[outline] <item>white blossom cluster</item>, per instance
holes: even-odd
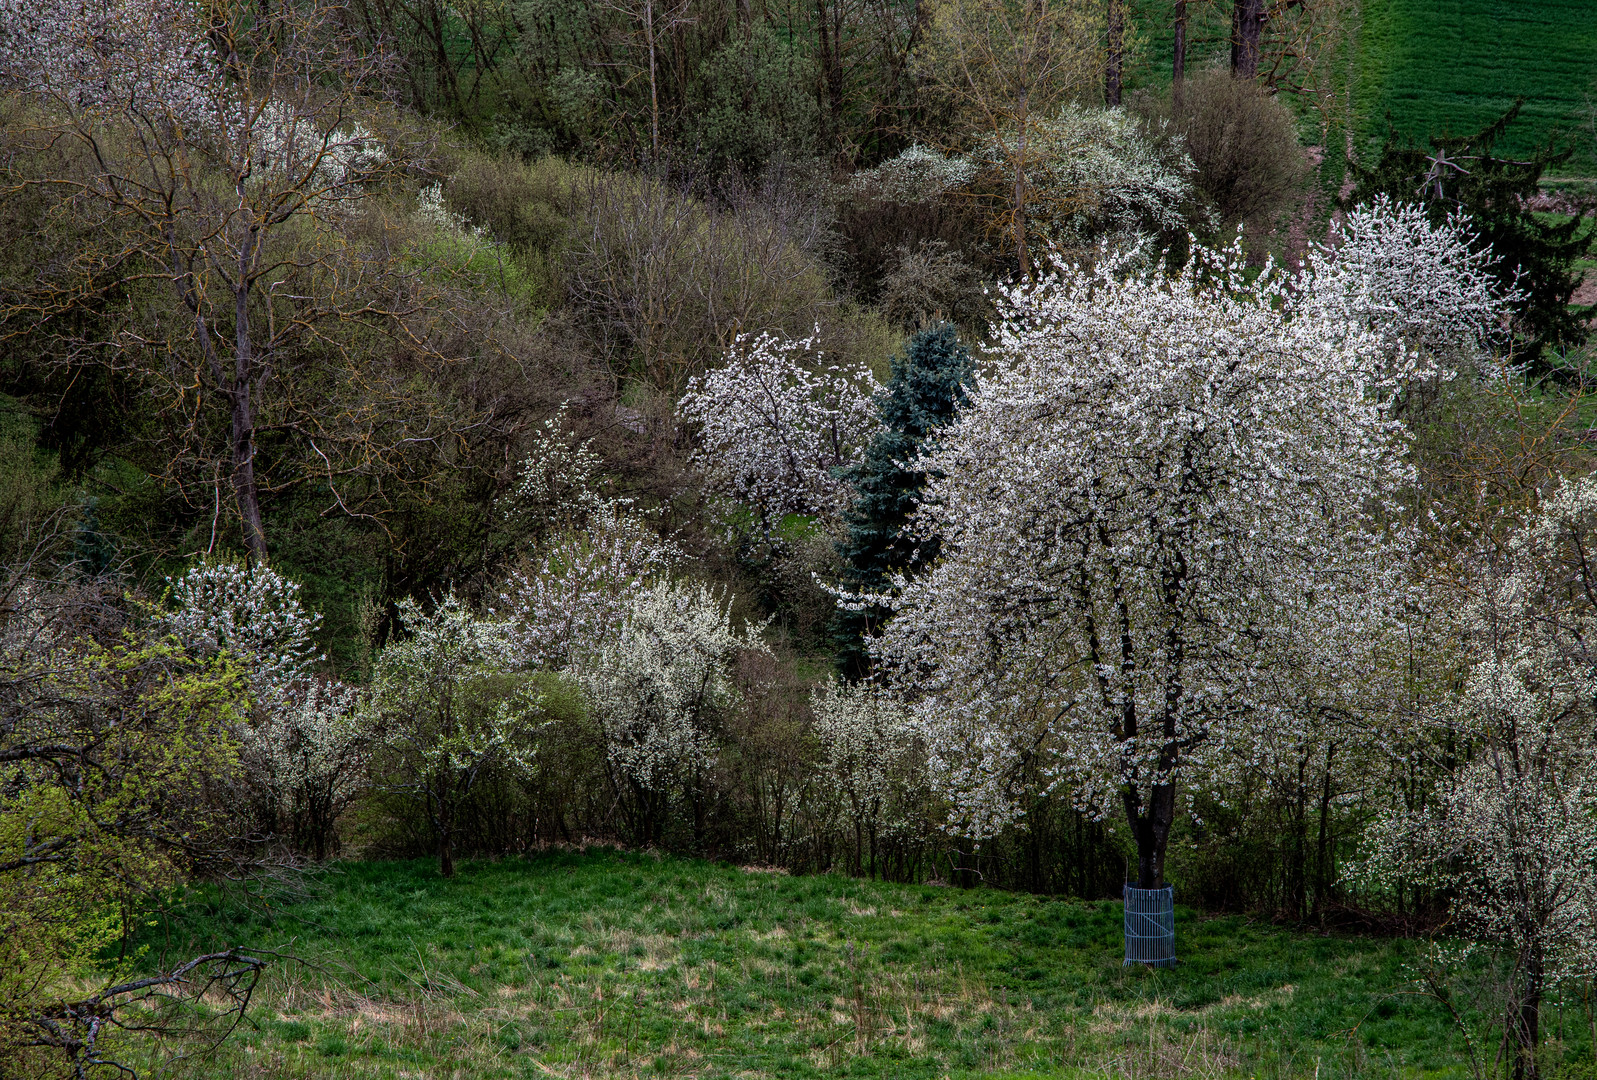
[[[299,599],[300,585],[264,565],[249,566],[232,560],[217,558],[200,562],[178,578],[168,580],[171,609],[164,617],[167,628],[188,646],[204,655],[227,651],[241,661],[250,673],[257,693],[275,698],[285,692],[291,682],[305,677],[316,656],[313,639],[322,617],[306,611]]]
[[[318,658],[312,641],[321,617],[305,610],[298,597],[300,585],[264,565],[247,566],[226,559],[209,559],[170,582],[169,599],[176,607],[164,617],[167,627],[190,648],[204,655],[226,651],[240,661],[249,677],[255,709],[250,723],[239,726],[240,753],[251,783],[266,794],[273,805],[294,816],[314,815],[327,825],[364,785],[369,734],[359,689],[313,677],[310,667]]]
[[[363,696],[358,689],[336,682],[306,679],[295,684],[280,702],[280,706],[240,732],[242,757],[254,780],[270,791],[280,806],[291,815],[316,814],[330,824],[355,796],[365,789],[369,742],[368,718],[363,713]]]
[[[530,568],[514,571],[501,587],[495,614],[506,620],[517,662],[525,666],[561,670],[579,666],[622,629],[629,601],[650,583],[663,578],[681,559],[680,551],[639,516],[623,507],[603,506],[589,515],[582,530],[565,531],[536,556]]]
[[[679,419],[698,428],[698,443],[692,458],[715,494],[753,507],[767,524],[790,514],[830,515],[840,512],[849,500],[849,485],[837,475],[839,469],[857,463],[880,425],[872,395],[881,389],[869,371],[817,366],[807,364],[815,339],[791,340],[768,334],[738,337],[724,366],[691,379],[678,407]]]
[[[881,689],[867,684],[853,685],[841,682],[826,682],[815,688],[810,700],[815,732],[821,748],[820,779],[828,793],[845,803],[857,830],[869,829],[873,834],[884,825],[897,824],[888,820],[896,796],[909,778],[916,732],[903,705]]]
[[[284,186],[305,192],[308,201],[324,204],[353,201],[362,195],[361,183],[388,162],[388,151],[369,129],[320,102],[295,68],[305,53],[325,47],[315,36],[334,27],[333,9],[316,6],[296,13],[274,32],[273,72],[240,74],[238,61],[217,55],[215,29],[238,12],[211,10],[194,0],[0,0],[0,70],[18,89],[64,108],[89,130],[99,130],[97,121],[115,115],[132,125],[132,136],[174,154],[177,147],[200,148],[252,189]],[[290,85],[294,99],[281,96],[280,80]]]
[[[1251,282],[1239,249],[1201,254],[1175,279],[1106,259],[1093,270],[1065,268],[1005,293],[990,368],[927,464],[932,479],[910,531],[942,539],[942,558],[924,577],[897,579],[889,595],[867,598],[895,611],[873,650],[912,709],[941,791],[951,802],[949,827],[977,837],[992,835],[1019,815],[1014,781],[1028,755],[1042,753],[1052,775],[1098,814],[1122,805],[1137,813],[1184,780],[1215,784],[1297,732],[1303,716],[1294,699],[1304,686],[1358,684],[1363,650],[1387,630],[1403,553],[1380,527],[1392,495],[1412,481],[1403,428],[1386,412],[1391,384],[1407,374],[1386,364],[1376,338],[1282,314],[1289,283],[1271,270]]]
[[[316,109],[299,109],[281,100],[268,100],[254,109],[239,106],[237,126],[249,150],[249,173],[263,182],[287,180],[296,184],[302,174],[309,176],[305,186],[315,191],[320,202],[360,196],[361,182],[388,162],[388,150],[374,134],[358,121],[325,129]],[[426,190],[422,194],[425,208]]]
[[[442,182],[436,182],[422,188],[418,194],[417,216],[440,232],[466,242],[474,250],[479,246],[492,243],[483,227],[472,223],[464,215],[449,208],[444,199]]]
[[[1377,335],[1389,356],[1403,349],[1418,350],[1435,363],[1455,369],[1506,342],[1508,313],[1519,295],[1502,290],[1487,271],[1495,260],[1489,248],[1477,250],[1467,217],[1455,216],[1440,225],[1431,225],[1422,206],[1393,202],[1384,194],[1370,204],[1358,206],[1335,225],[1330,245],[1310,251],[1298,305],[1306,317],[1334,326],[1338,321]]]
[[[511,524],[534,537],[533,552],[526,564],[511,573],[499,590],[493,614],[505,623],[516,662],[526,667],[562,670],[579,666],[622,628],[630,598],[669,573],[683,558],[683,553],[626,500],[610,496],[601,491],[600,459],[588,442],[575,440],[566,428],[563,413],[549,420],[536,432],[518,482],[502,509]]]
[[[531,768],[533,753],[530,737],[542,719],[538,699],[530,684],[522,684],[519,692],[500,694],[497,677],[516,668],[517,652],[504,625],[475,616],[453,592],[438,602],[430,613],[409,597],[398,604],[399,623],[408,637],[386,647],[378,657],[368,704],[372,725],[384,742],[411,760],[423,787],[438,784],[437,777],[453,772],[473,779],[483,765],[491,761],[517,768]]]
[[[666,794],[680,790],[694,774],[712,766],[718,754],[713,724],[719,711],[731,703],[734,691],[729,678],[729,667],[739,650],[762,648],[757,637],[760,627],[733,628],[729,608],[707,585],[661,582],[629,597],[625,622],[618,636],[604,644],[582,679],[591,711],[602,727],[611,768],[644,792]]]
[[[1188,228],[1187,213],[1194,194],[1191,178],[1195,169],[1178,135],[1167,135],[1162,141],[1151,138],[1136,118],[1120,108],[1098,109],[1069,104],[1055,117],[1036,124],[1029,134],[1027,178],[1032,188],[1029,210],[1030,224],[1052,243],[1068,248],[1100,243],[1129,251],[1149,243],[1148,232],[1174,232]],[[1014,162],[1023,158],[1012,134],[1001,145],[990,145],[978,154],[990,168],[998,170],[1012,186]]]
[[[915,205],[937,201],[946,194],[969,185],[979,173],[976,165],[964,157],[944,155],[920,144],[915,144],[872,169],[860,170],[849,178],[850,195],[903,205]]]
[[[1597,620],[1588,559],[1597,534],[1597,477],[1563,481],[1501,551],[1482,561],[1457,621],[1469,662],[1460,693],[1427,718],[1436,745],[1448,747],[1455,764],[1443,770],[1435,791],[1415,808],[1391,811],[1366,831],[1369,857],[1355,877],[1378,886],[1417,881],[1445,888],[1465,934],[1511,949],[1522,994],[1531,999],[1563,982],[1597,976],[1597,704],[1592,695],[1597,658],[1591,644]]]
[[[191,0],[0,0],[0,72],[19,89],[63,102],[77,109],[145,110],[196,125],[216,124],[213,90],[223,73],[206,33],[204,8]]]

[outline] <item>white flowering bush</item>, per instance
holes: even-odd
[[[1372,203],[1356,207],[1334,226],[1330,244],[1311,251],[1306,264],[1299,310],[1330,327],[1342,322],[1358,331],[1374,333],[1390,356],[1403,349],[1418,350],[1437,364],[1456,367],[1507,344],[1507,320],[1518,295],[1501,289],[1488,270],[1495,261],[1490,249],[1478,247],[1468,217],[1456,216],[1433,226],[1420,204],[1395,203],[1383,194]]]
[[[362,181],[389,162],[387,150],[370,130],[309,98],[295,101],[274,92],[280,87],[239,78],[215,46],[237,28],[224,25],[239,9],[213,10],[190,0],[0,0],[0,66],[19,89],[65,108],[82,118],[132,117],[136,129],[159,118],[169,121],[160,137],[204,149],[205,156],[226,162],[249,186],[278,192],[285,185],[303,190],[310,200],[320,204],[360,198]],[[308,31],[330,13],[319,9],[305,25],[291,19],[280,32],[293,36]],[[283,90],[295,81],[283,78]]]
[[[1130,251],[1146,245],[1154,236],[1186,230],[1194,192],[1191,179],[1196,170],[1179,137],[1169,132],[1153,138],[1136,117],[1119,108],[1098,109],[1069,104],[1055,117],[1035,124],[1028,133],[1033,145],[1023,156],[1009,135],[1006,146],[990,145],[978,153],[987,167],[998,172],[1006,186],[1014,185],[1013,162],[1028,158],[1027,180],[1031,187],[1028,211],[1031,226],[1052,243],[1069,248],[1101,243]]]
[[[241,757],[255,782],[270,793],[274,813],[287,819],[297,847],[319,861],[336,852],[338,820],[367,786],[366,766],[369,758],[369,731],[360,690],[340,683],[308,679],[295,684],[275,710],[241,732]]]
[[[386,647],[377,658],[366,708],[368,720],[384,752],[380,771],[386,788],[410,797],[425,814],[436,836],[441,873],[452,876],[454,844],[460,809],[485,771],[495,768],[524,772],[533,766],[536,733],[544,724],[542,693],[535,679],[516,670],[515,653],[503,624],[476,617],[454,594],[447,595],[429,612],[409,598],[399,604],[399,624],[406,637]]]
[[[247,669],[261,705],[271,708],[279,701],[291,682],[305,677],[318,657],[313,641],[322,617],[305,609],[299,599],[300,585],[262,564],[248,565],[231,559],[217,558],[203,560],[176,579],[168,579],[170,610],[163,616],[166,627],[190,648],[205,656],[224,651],[233,654]]]
[[[591,514],[584,529],[568,531],[539,552],[527,568],[514,571],[500,588],[495,613],[507,621],[516,661],[524,666],[554,670],[576,669],[619,632],[626,619],[629,602],[641,590],[664,577],[680,559],[680,551],[639,516],[610,505]]]
[[[587,441],[576,440],[566,428],[563,413],[549,420],[536,432],[517,484],[501,508],[510,524],[529,537],[532,553],[498,588],[493,613],[505,622],[516,661],[523,666],[558,671],[578,666],[621,629],[630,597],[668,574],[684,554],[627,500],[605,494],[600,476],[601,460]]]
[[[206,31],[204,8],[188,0],[0,0],[0,67],[14,86],[34,94],[56,98],[80,109],[125,108],[171,111],[178,119],[197,125],[214,125],[217,120],[211,91],[222,69]]]
[[[678,406],[679,419],[698,428],[693,459],[714,494],[752,507],[767,524],[790,514],[836,515],[847,505],[850,489],[837,471],[857,463],[880,424],[872,398],[880,387],[868,371],[819,366],[825,356],[817,354],[811,366],[814,339],[792,340],[766,334],[739,337],[722,367],[692,378]]]
[[[901,205],[912,205],[935,202],[951,192],[968,186],[979,174],[976,165],[966,158],[946,155],[919,144],[915,144],[872,169],[859,170],[849,178],[850,195]]]
[[[1597,976],[1597,708],[1591,693],[1596,668],[1597,594],[1593,589],[1588,555],[1597,536],[1597,478],[1561,481],[1527,524],[1510,536],[1503,548],[1479,559],[1462,605],[1438,601],[1441,612],[1457,606],[1457,629],[1469,662],[1456,697],[1435,707],[1424,720],[1430,738],[1411,754],[1435,768],[1436,786],[1407,807],[1390,810],[1367,831],[1368,858],[1354,879],[1385,890],[1417,883],[1438,887],[1449,900],[1456,928],[1469,938],[1500,949],[1512,976],[1503,1019],[1503,1038],[1516,1051],[1516,1072],[1534,1061],[1540,1036],[1540,1007],[1546,995]]]
[[[701,795],[705,775],[717,758],[715,727],[719,714],[735,700],[729,669],[740,650],[761,649],[756,626],[733,627],[728,604],[703,584],[662,582],[629,597],[625,621],[617,637],[603,645],[581,677],[591,712],[602,729],[608,761],[638,843],[658,843],[671,800]]]
[[[855,872],[863,871],[863,860],[867,855],[874,875],[878,839],[884,832],[907,827],[922,793],[915,756],[915,730],[904,707],[876,686],[829,681],[813,689],[810,700],[814,729],[820,748],[818,777],[826,793],[842,804],[854,834]]]
[[[927,493],[909,528],[916,537],[940,536],[942,557],[924,576],[896,579],[888,595],[864,598],[894,611],[873,651],[914,712],[939,790],[950,802],[950,829],[987,837],[1019,818],[1021,766],[1039,752],[1055,782],[1093,813],[1126,812],[1144,886],[1162,885],[1164,853],[1181,785],[1197,782],[1219,788],[1271,744],[1302,739],[1303,696],[1317,686],[1357,684],[1369,669],[1359,658],[1392,627],[1388,613],[1399,595],[1404,548],[1381,527],[1413,473],[1404,458],[1406,432],[1388,411],[1386,388],[1406,374],[1388,367],[1374,339],[1282,316],[1285,282],[1271,271],[1251,281],[1239,249],[1204,253],[1174,279],[1106,261],[1094,269],[1059,268],[1032,287],[1007,290],[989,369],[927,462]]]

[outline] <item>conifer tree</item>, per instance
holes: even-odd
[[[891,358],[891,378],[877,399],[882,428],[867,448],[863,461],[844,473],[857,494],[845,517],[850,533],[838,548],[844,559],[843,587],[850,592],[879,592],[887,588],[889,572],[921,566],[936,556],[936,540],[917,542],[899,534],[916,506],[927,477],[912,465],[928,437],[949,422],[974,378],[974,363],[951,324],[945,323],[925,329],[913,336],[902,354]],[[853,681],[864,677],[870,660],[864,640],[882,623],[888,612],[875,606],[857,610],[839,610],[833,627],[842,675]]]
[[[1393,130],[1379,158],[1368,168],[1355,166],[1356,185],[1348,205],[1370,202],[1382,193],[1396,201],[1423,203],[1432,222],[1439,225],[1454,213],[1468,215],[1478,251],[1489,247],[1495,258],[1491,271],[1505,293],[1516,288],[1521,295],[1517,308],[1520,356],[1537,368],[1544,348],[1578,346],[1587,339],[1586,321],[1595,309],[1573,309],[1568,305],[1581,277],[1574,265],[1597,239],[1597,231],[1578,213],[1559,225],[1537,218],[1528,205],[1544,172],[1569,160],[1573,147],[1558,151],[1549,144],[1520,159],[1494,155],[1493,148],[1520,112],[1522,100],[1481,131],[1465,136],[1432,136],[1429,149],[1399,143]]]

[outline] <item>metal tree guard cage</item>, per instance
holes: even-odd
[[[1156,889],[1143,889],[1125,885],[1123,895],[1124,909],[1125,965],[1139,963],[1154,967],[1175,967],[1173,886]]]

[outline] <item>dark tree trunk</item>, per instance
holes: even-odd
[[[1122,0],[1107,0],[1107,43],[1105,77],[1105,100],[1107,105],[1112,107],[1121,105],[1124,54],[1125,14]]]
[[[1539,1046],[1540,1028],[1540,1007],[1544,985],[1544,967],[1541,957],[1534,954],[1526,959],[1522,999],[1511,1006],[1507,1022],[1510,1029],[1511,1049],[1514,1054],[1513,1080],[1537,1080],[1539,1073],[1536,1054]]]
[[[1187,0],[1175,0],[1174,38],[1172,64],[1172,99],[1173,111],[1178,115],[1182,112],[1185,72],[1188,15],[1187,10]]]
[[[1332,876],[1330,845],[1329,814],[1332,795],[1331,767],[1334,748],[1333,743],[1327,750],[1319,802],[1319,815],[1316,860],[1316,874],[1313,913],[1316,917],[1321,916],[1331,886]]]
[[[1128,788],[1123,794],[1128,823],[1137,847],[1138,861],[1138,888],[1155,889],[1164,887],[1163,872],[1168,841],[1175,814],[1175,787],[1167,784],[1154,786],[1148,805],[1141,805],[1140,793]]]
[[[1251,79],[1257,77],[1265,15],[1264,0],[1235,0],[1233,16],[1231,66],[1233,77]]]
[[[452,853],[452,825],[448,823],[441,823],[438,836],[438,854],[441,877],[452,878],[454,874],[454,865]]]

